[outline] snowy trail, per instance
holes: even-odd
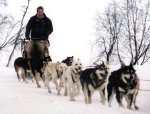
[[[61,95],[57,97],[57,93],[53,84],[51,82],[52,88],[51,86],[52,94],[49,94],[44,86],[41,87],[43,88],[37,88],[35,83],[32,83],[31,81],[27,84],[22,82],[18,82],[17,79],[16,73],[15,73],[13,68],[10,68],[0,67],[0,114],[118,114],[149,114],[150,112],[150,92],[144,92],[140,91],[138,97],[137,104],[139,105],[140,109],[139,111],[131,110],[129,110],[125,108],[119,108],[117,103],[116,102],[115,97],[113,100],[112,107],[108,107],[108,106],[107,102],[105,106],[100,103],[100,98],[98,92],[95,92],[92,98],[93,103],[89,105],[85,105],[83,96],[82,91],[80,96],[76,98],[76,101],[72,102],[70,102],[68,97],[64,97],[63,95],[63,91],[61,91]],[[150,89],[150,82],[145,83],[145,82],[141,84],[141,88],[148,89]],[[148,80],[148,76],[150,78],[147,73],[143,71],[142,73],[141,70],[139,74],[143,74],[146,76],[141,78],[147,78]],[[144,69],[148,71],[148,68],[144,68]]]

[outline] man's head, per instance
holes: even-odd
[[[37,7],[37,17],[40,19],[44,17],[44,8],[42,6],[38,6],[40,7]]]

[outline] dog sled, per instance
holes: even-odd
[[[42,58],[44,62],[52,61],[50,56],[49,55],[49,50],[48,48],[50,45],[48,40],[30,40],[22,39],[21,42],[21,51],[22,57],[30,59],[35,57],[36,58],[37,56],[34,56],[38,54],[39,59],[40,58]]]

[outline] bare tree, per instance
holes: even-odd
[[[18,23],[19,22],[16,23],[8,28],[7,27],[8,31],[7,29],[5,36],[3,32],[4,37],[0,45],[0,51],[4,49],[4,48],[8,48],[7,47],[12,45],[14,41],[14,39],[17,34],[15,33],[16,34],[12,34],[16,27],[17,27]]]
[[[114,0],[113,3],[108,5],[108,6],[104,14],[102,14],[98,13],[96,16],[96,37],[97,37],[96,41],[96,45],[99,49],[99,53],[98,57],[96,61],[98,61],[103,58],[106,58],[106,61],[109,63],[113,56],[116,56],[116,52],[115,54],[114,50],[116,47],[117,40],[121,35],[122,23],[122,19],[123,21],[121,14],[119,12],[120,8],[119,10],[119,6]]]
[[[20,23],[20,27],[18,31],[14,40],[14,44],[13,42],[14,46],[8,60],[8,62],[6,66],[8,67],[10,63],[15,50],[18,44],[18,39],[19,41],[20,36],[23,36],[21,35],[25,33],[21,33],[24,32],[24,28],[25,28],[23,25],[24,19],[29,7],[30,0],[28,0],[28,3],[26,7],[23,15]]]
[[[6,5],[8,5],[7,0],[0,0],[0,5],[8,6]]]
[[[123,5],[123,10],[122,8],[124,20],[124,36],[125,40],[124,45],[126,50],[127,49],[131,56],[131,61],[134,65],[139,63],[140,61],[140,64],[145,64],[143,63],[147,62],[150,57],[149,53],[150,51],[150,38],[149,40],[150,34],[150,1],[148,0],[147,1],[141,0],[126,0],[124,4]]]
[[[15,39],[17,35],[18,34],[14,31],[17,31],[18,27],[20,24],[19,20],[18,22],[14,22],[14,18],[12,16],[9,12],[7,13],[8,12],[2,13],[1,11],[0,16],[0,38],[1,36],[0,45],[0,51],[2,51],[6,49],[7,51],[7,47],[12,46],[14,43]],[[1,9],[7,8],[7,1],[5,0],[1,0],[0,3]]]
[[[0,13],[0,38],[1,36],[0,45],[0,51],[8,45],[10,43],[7,42],[9,38],[9,36],[11,32],[14,27],[12,23],[13,23],[13,17],[9,14],[1,12]],[[0,3],[1,8],[0,6],[1,10],[2,9],[7,7],[7,1],[5,0],[1,0]]]
[[[148,61],[150,58],[150,7],[150,0],[124,0],[124,1],[119,4],[118,4],[114,1],[113,0],[113,4],[108,5],[107,9],[104,14],[98,14],[96,20],[96,37],[97,35],[96,43],[97,47],[98,45],[99,51],[98,60],[102,58],[106,58],[107,63],[108,62],[112,59],[116,59],[116,55],[117,56],[120,62],[124,59],[128,58],[130,62],[131,62],[135,65],[136,64],[141,64],[141,65]]]

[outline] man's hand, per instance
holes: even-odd
[[[30,40],[30,37],[26,37],[26,40]]]

